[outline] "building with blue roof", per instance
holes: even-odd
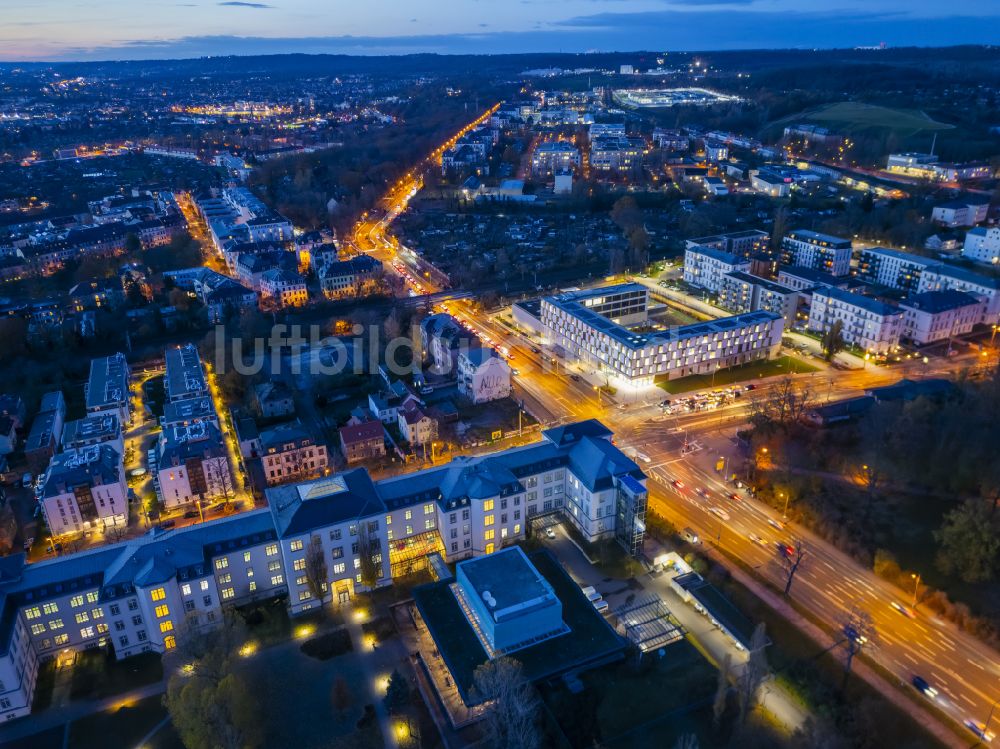
[[[919,287],[921,273],[928,267],[938,263],[935,259],[887,248],[875,247],[863,249],[860,253],[857,272],[858,278],[868,283],[901,290],[907,292],[915,291]]]
[[[813,292],[808,323],[808,329],[825,335],[839,320],[844,341],[868,353],[882,357],[897,349],[903,330],[903,312],[900,308],[860,294],[833,287],[824,287]]]
[[[993,275],[985,275],[960,266],[940,264],[926,268],[921,276],[917,292],[936,291],[951,289],[968,292],[983,301],[982,314],[978,322],[987,325],[994,325],[1000,323],[1000,277]]]
[[[374,482],[363,468],[266,490],[268,507],[175,529],[154,529],[138,538],[29,564],[21,553],[0,560],[0,720],[28,713],[39,662],[54,658],[69,664],[79,650],[102,647],[120,658],[147,651],[163,653],[175,648],[178,636],[189,630],[211,627],[222,621],[225,607],[285,596],[293,616],[328,602],[344,603],[358,591],[391,584],[393,578],[423,566],[434,553],[451,562],[485,557],[527,538],[529,524],[557,516],[571,523],[589,541],[613,537],[632,555],[640,552],[644,535],[647,496],[643,471],[611,442],[611,432],[597,421],[587,421],[546,430],[539,442],[487,455],[456,457],[447,464]],[[320,602],[309,579],[308,560],[321,555],[326,566]],[[366,558],[371,560],[376,579],[365,578]]]

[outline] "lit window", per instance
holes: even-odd
[[[494,515],[490,514],[491,515],[486,515],[484,519],[484,525],[487,526],[492,526],[494,523]]]
[[[87,594],[87,602],[94,603],[98,601],[99,596],[96,591],[92,591]]]
[[[265,551],[267,556],[272,556],[277,554],[278,549],[276,544],[270,544],[265,547]]]
[[[162,604],[155,607],[155,613],[156,617],[161,618],[169,615],[169,609],[167,605]]]
[[[182,594],[186,596],[190,595],[191,593],[191,588],[190,584],[186,584],[182,585]]]
[[[169,635],[164,638],[164,645],[167,650],[173,649],[176,645],[176,641],[174,635]]]
[[[228,600],[234,597],[235,593],[234,588],[230,587],[224,589],[223,587],[221,595],[223,600]]]
[[[301,571],[305,569],[306,565],[306,561],[304,558],[300,558],[293,561],[293,569],[296,571]]]
[[[407,520],[411,520],[412,518],[412,511],[408,509],[408,510],[405,511],[405,519]]]
[[[38,606],[27,609],[25,612],[25,618],[29,620],[37,618],[41,616],[41,612]]]
[[[151,591],[150,595],[152,601],[159,601],[165,599],[165,588],[158,588]]]
[[[491,512],[494,508],[494,500],[490,499],[484,501],[483,508],[484,512]]]
[[[89,621],[89,616],[87,612],[81,612],[77,613],[75,619],[77,624],[82,623]]]
[[[84,599],[83,595],[77,595],[72,597],[70,603],[73,608],[83,605]]]
[[[59,634],[54,639],[54,644],[58,646],[68,643],[69,638],[68,634]]]
[[[58,613],[58,605],[55,603],[47,603],[42,606],[43,613],[47,615],[49,614]]]
[[[207,580],[202,580],[200,584],[200,587],[202,591],[204,591],[208,590],[209,584]]]
[[[227,557],[223,557],[215,560],[215,569],[219,570],[227,568],[229,564]]]
[[[297,551],[302,550],[303,546],[303,540],[295,540],[290,543],[290,550],[293,552]]]
[[[38,623],[31,626],[31,633],[34,635],[38,635],[44,633],[46,630],[46,625]]]
[[[493,529],[485,530],[484,538],[486,541],[490,541],[494,539],[495,535],[495,531]]]
[[[166,620],[159,623],[161,633],[169,632],[173,630],[173,624],[171,620]]]
[[[274,586],[281,585],[283,582],[283,575],[276,575],[271,577],[271,585]],[[251,583],[251,586],[255,587],[255,583]]]

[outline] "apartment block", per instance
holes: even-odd
[[[800,297],[799,292],[782,284],[747,273],[739,271],[724,275],[718,295],[718,305],[732,312],[743,313],[764,310],[783,317],[785,328],[790,328],[794,325]]]
[[[91,414],[111,412],[116,414],[121,424],[126,425],[131,424],[131,410],[129,392],[129,382],[130,372],[124,353],[118,353],[111,356],[92,360],[88,381],[85,389],[86,411]]]
[[[829,331],[836,321],[841,321],[844,340],[868,353],[884,356],[897,348],[903,331],[903,311],[899,308],[862,295],[840,289],[827,287],[813,291],[808,324],[809,329],[821,333]]]
[[[705,246],[691,246],[685,249],[683,278],[686,283],[716,293],[722,288],[724,275],[739,271],[750,272],[750,261],[741,256],[728,252]]]
[[[949,289],[947,290],[926,292],[914,295],[900,302],[900,307],[904,310],[903,338],[909,340],[918,345],[923,345],[951,339],[955,336],[969,333],[982,317],[983,301],[967,292]]]
[[[92,530],[102,531],[108,526],[127,526],[128,508],[128,492],[121,453],[108,443],[67,450],[53,457],[48,467],[40,501],[47,525],[53,536]]]
[[[807,230],[795,230],[786,234],[782,241],[781,259],[783,264],[801,266],[823,271],[835,276],[849,275],[852,252],[852,244],[850,240]]]
[[[875,247],[861,250],[857,270],[858,278],[866,282],[913,293],[919,286],[921,272],[930,266],[938,263],[933,259],[892,249]]]

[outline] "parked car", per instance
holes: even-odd
[[[32,484],[33,480],[33,474],[29,472],[25,472],[21,478],[21,483],[22,487],[26,488],[30,488]]]
[[[545,530],[545,534],[546,538],[551,539],[556,539],[556,534],[552,527],[547,527]]]

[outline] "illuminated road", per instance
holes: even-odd
[[[845,612],[856,606],[869,612],[877,627],[879,644],[865,652],[906,685],[918,673],[940,691],[936,705],[960,723],[968,717],[984,722],[1000,695],[1000,659],[995,651],[948,623],[918,608],[912,619],[893,608],[893,602],[909,606],[911,597],[809,532],[796,526],[783,527],[776,512],[747,498],[737,501],[728,498],[732,490],[710,467],[718,455],[705,449],[682,457],[681,448],[720,430],[732,431],[746,421],[747,399],[739,399],[719,410],[664,417],[655,405],[663,393],[636,398],[632,403],[611,402],[586,379],[587,373],[558,361],[538,343],[509,328],[495,316],[485,315],[467,298],[437,302],[436,310],[449,312],[487,344],[497,348],[517,371],[513,393],[537,419],[547,424],[597,417],[614,430],[618,444],[640,450],[650,461],[642,466],[650,477],[650,505],[680,527],[690,526],[728,555],[749,565],[759,577],[780,585],[780,570],[774,565],[776,541],[802,540],[807,555],[791,589],[791,598],[815,618],[835,628]],[[354,249],[382,256],[405,280],[411,294],[424,294],[441,290],[389,235],[387,229],[421,187],[416,168],[387,193],[383,216],[359,221],[351,238]],[[958,357],[942,364],[922,365],[918,362],[902,367],[820,372],[794,376],[798,386],[811,388],[817,401],[834,401],[861,394],[868,387],[888,384],[906,376],[914,378],[953,373],[975,361],[971,357]],[[439,164],[441,153],[459,137],[491,115],[493,108],[433,152],[420,168]],[[763,392],[776,383],[773,378],[758,385]],[[707,499],[694,491],[699,488],[707,492]],[[683,483],[683,490],[672,485],[675,480]],[[712,512],[717,507],[728,520]]]
[[[871,613],[879,634],[880,646],[868,654],[905,684],[917,673],[941,691],[936,705],[959,722],[969,717],[985,722],[994,701],[1000,698],[1000,660],[991,648],[918,607],[912,620],[891,607],[895,601],[909,607],[911,594],[899,590],[830,545],[797,526],[779,529],[780,514],[754,501],[727,499],[734,489],[722,481],[712,465],[721,454],[708,448],[682,457],[682,448],[714,433],[731,433],[745,422],[748,400],[744,397],[721,409],[664,417],[651,397],[633,404],[598,403],[598,395],[586,380],[574,381],[562,365],[553,365],[538,345],[502,326],[495,318],[477,314],[465,299],[447,303],[448,311],[487,342],[508,351],[517,370],[515,397],[523,398],[529,411],[548,423],[597,417],[614,430],[617,443],[626,448],[635,448],[651,460],[640,464],[650,477],[651,505],[680,528],[689,526],[714,545],[753,568],[760,577],[780,585],[780,570],[773,565],[777,541],[803,540],[807,556],[794,581],[790,597],[818,619],[836,627],[843,613],[856,606]],[[843,372],[835,370],[795,376],[797,382],[812,388],[820,400],[836,400],[862,394],[865,388],[892,383],[903,377],[946,375],[970,363],[970,356],[959,361],[891,368],[877,367]],[[757,386],[763,392],[776,385],[774,378]],[[717,506],[730,516],[726,521],[710,511]],[[709,498],[700,497],[695,488],[707,490]],[[682,481],[684,490],[674,488],[673,480]],[[729,457],[736,458],[735,449],[730,447]]]

